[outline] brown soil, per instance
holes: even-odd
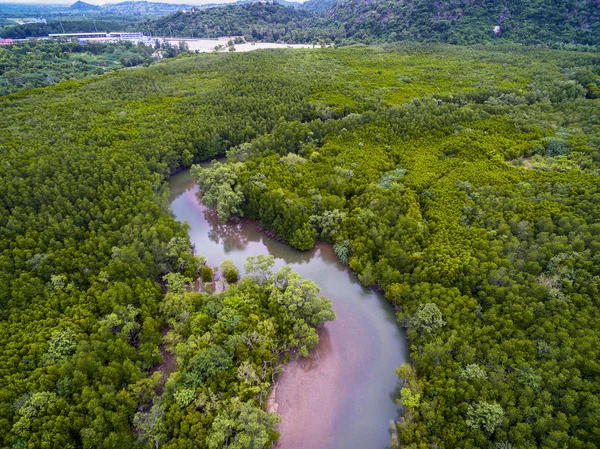
[[[332,429],[335,425],[336,413],[340,409],[339,404],[340,399],[346,396],[343,393],[344,383],[339,381],[343,375],[340,355],[334,350],[328,328],[324,327],[319,332],[320,342],[307,358],[298,359],[285,365],[282,373],[276,382],[268,401],[268,410],[281,415],[283,419],[278,427],[281,436],[274,447],[280,449],[324,449],[331,446],[331,439],[335,433]]]

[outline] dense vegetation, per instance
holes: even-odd
[[[317,340],[312,327],[332,318],[328,302],[318,297],[316,286],[286,271],[269,275],[269,260],[255,260],[257,280],[245,279],[237,287],[217,295],[185,293],[185,283],[202,273],[202,261],[192,256],[185,228],[171,218],[162,178],[181,165],[209,157],[271,129],[278,119],[297,120],[302,118],[301,96],[309,91],[297,80],[266,71],[261,84],[254,84],[254,67],[271,61],[272,53],[242,58],[197,58],[68,83],[1,98],[0,155],[3,167],[0,177],[0,304],[1,309],[0,376],[6,388],[0,390],[0,445],[4,447],[48,447],[121,448],[147,447],[149,440],[164,447],[223,447],[227,441],[249,447],[264,447],[276,436],[271,429],[277,418],[263,412],[261,407],[279,363],[296,350],[304,354]],[[173,364],[162,344],[176,357],[177,369],[162,387]],[[236,281],[229,266],[224,272],[227,280]],[[164,298],[162,283],[167,283],[170,293]]]
[[[550,447],[595,448],[598,442],[599,391],[600,106],[598,87],[599,57],[534,52],[508,53],[453,52],[422,54],[373,53],[370,49],[337,53],[338,70],[331,77],[334,88],[315,92],[311,98],[320,105],[320,120],[280,124],[270,133],[228,151],[229,163],[195,171],[208,205],[215,207],[221,220],[234,213],[260,219],[262,225],[300,249],[310,249],[318,238],[333,243],[339,258],[348,262],[365,284],[379,286],[399,309],[398,316],[410,332],[412,366],[401,367],[403,417],[398,424],[393,447]],[[462,73],[457,53],[473,58]]]
[[[325,11],[332,7],[336,2],[336,0],[308,0],[301,4],[300,8],[308,11],[319,12]]]
[[[146,401],[134,416],[133,424],[140,443],[169,448],[198,447],[259,449],[270,446],[277,437],[274,427],[279,421],[279,416],[264,411],[272,381],[281,370],[281,363],[295,353],[306,356],[319,340],[315,328],[335,318],[329,300],[318,296],[319,289],[312,281],[303,279],[287,267],[273,273],[270,269],[273,263],[273,257],[258,256],[249,258],[245,270],[248,276],[222,293],[210,295],[185,291],[185,278],[177,273],[168,274],[169,291],[160,304],[161,315],[170,330],[164,337],[166,349],[175,355],[179,372],[171,376],[161,397],[153,393],[160,390],[161,375],[156,372],[142,382]],[[237,270],[228,260],[221,267],[224,278],[221,282],[237,283]],[[106,317],[118,323],[118,315]],[[212,270],[203,264],[203,273]],[[205,280],[212,280],[212,272]]]
[[[198,6],[194,6],[183,4],[178,4],[149,1],[123,1],[125,2],[113,3],[109,3],[101,5],[102,11],[106,14],[133,15],[142,16],[146,16],[150,15],[157,16],[165,15],[171,13],[184,9],[191,9]]]
[[[302,43],[332,41],[339,45],[408,41],[444,42],[456,44],[469,44],[485,42],[515,42],[562,48],[566,45],[595,46],[600,45],[600,7],[596,0],[529,0],[500,2],[491,0],[475,2],[469,0],[447,1],[413,0],[409,1],[383,0],[345,0],[336,2],[327,0],[313,0],[295,7],[277,3],[241,3],[200,9],[195,7],[142,2],[127,2],[104,6],[97,10],[84,12],[89,16],[76,16],[77,10],[72,10],[64,17],[51,17],[47,24],[37,23],[0,28],[0,35],[9,38],[22,38],[63,32],[119,31],[130,30],[150,32],[154,35],[182,37],[202,37],[243,36],[248,40],[281,41]]]
[[[528,0],[500,2],[492,0],[474,2],[469,0],[447,1],[414,0],[400,2],[393,0],[343,0],[326,12],[326,24],[337,26],[341,32],[337,37],[364,42],[391,42],[399,40],[420,40],[465,44],[488,41],[495,39],[531,44],[550,45],[564,43],[595,45],[600,44],[600,8],[596,0]],[[500,36],[495,36],[493,29],[496,25],[500,27]]]
[[[337,3],[311,2],[299,9],[273,4],[232,5],[189,13],[181,12],[149,22],[148,26],[163,35],[194,36],[210,37],[244,35],[247,39],[280,40],[288,42],[313,42],[323,40],[333,41],[337,44],[397,42],[407,40],[468,44],[494,41],[557,46],[572,44],[597,46],[600,42],[600,8],[596,0],[555,0],[507,2],[487,1],[482,2],[413,0],[409,1],[383,0],[346,0]],[[497,34],[493,31],[496,26],[500,27]]]
[[[226,36],[244,36],[248,40],[258,40],[273,41],[293,39],[299,33],[299,29],[307,25],[313,26],[314,15],[306,11],[291,7],[286,7],[278,4],[258,3],[238,5],[230,5],[186,12],[181,11],[165,17],[149,21],[145,25],[151,30],[153,35],[166,36],[170,35],[184,37],[188,36],[210,38]]]
[[[227,152],[229,162],[209,170],[196,169],[197,178],[221,180],[205,191],[223,219],[233,213],[254,217],[298,249],[310,248],[316,239],[329,241],[366,284],[382,287],[410,335],[412,365],[399,368],[404,414],[393,437],[393,447],[544,447],[595,448],[598,442],[600,317],[599,312],[600,59],[597,54],[528,49],[518,46],[492,49],[410,45],[401,47],[259,52],[197,56],[3,97],[0,118],[0,306],[0,379],[11,388],[0,390],[0,431],[3,446],[22,447],[269,447],[276,419],[261,408],[272,377],[292,347],[304,354],[315,342],[313,327],[334,316],[313,285],[288,272],[269,274],[269,259],[250,260],[248,278],[219,295],[187,292],[186,282],[199,276],[209,284],[215,274],[190,252],[184,226],[170,218],[162,177],[191,164]],[[169,354],[176,355],[176,369],[163,386],[169,372]],[[219,270],[234,283],[236,273],[228,265]],[[299,307],[293,302],[308,298],[310,306]]]
[[[95,20],[88,18],[81,19],[77,18],[69,20],[48,20],[47,23],[29,23],[20,25],[6,26],[0,30],[0,35],[4,38],[19,39],[23,39],[31,37],[46,37],[50,34],[68,33],[72,33],[124,31],[140,31],[135,24],[137,19],[121,17],[117,19],[113,17],[108,20],[102,18]]]
[[[0,9],[0,36],[6,38],[44,37],[51,33],[60,33],[93,32],[97,30],[101,32],[114,31],[142,31],[135,26],[142,20],[151,17],[158,17],[173,13],[179,10],[194,8],[189,5],[142,1],[128,1],[117,3],[109,3],[101,6],[97,6],[78,1],[71,5],[17,4],[4,3]],[[37,18],[41,22],[33,23],[16,24],[17,19],[29,21],[33,18]]]
[[[149,64],[155,60],[153,56],[154,48],[143,44],[134,45],[127,41],[112,43],[92,43],[80,44],[76,42],[60,42],[52,40],[31,40],[0,47],[0,95],[16,92],[20,90],[47,86],[66,79],[76,79],[93,74],[97,75],[127,67],[133,67],[143,64]]]

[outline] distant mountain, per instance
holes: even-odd
[[[101,11],[102,8],[98,6],[83,2],[83,1],[79,0],[69,7],[73,10],[86,11]]]
[[[240,5],[256,3],[277,3],[283,6],[288,6],[297,8],[302,6],[302,3],[298,2],[282,0],[240,0],[229,3],[219,3],[199,5],[193,6],[198,9],[198,8],[215,7],[220,7],[236,5]]]
[[[102,12],[117,14],[128,14],[151,15],[167,14],[175,12],[179,10],[188,10],[196,7],[185,4],[175,4],[159,2],[141,1],[127,1],[123,2],[101,5]]]
[[[112,14],[122,14],[146,16],[156,16],[172,14],[178,11],[189,11],[213,8],[219,8],[234,5],[240,5],[256,3],[256,0],[240,0],[230,3],[219,3],[197,4],[193,5],[187,4],[180,4],[146,1],[126,1],[118,3],[111,3],[100,6],[103,13]],[[298,2],[280,0],[277,2],[283,6],[288,6],[298,8],[303,5]]]

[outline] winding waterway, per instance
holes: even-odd
[[[276,446],[281,449],[384,449],[390,445],[389,421],[398,417],[399,408],[395,401],[398,389],[398,380],[394,369],[409,359],[406,338],[397,324],[392,307],[381,295],[363,287],[353,273],[337,260],[331,247],[320,243],[311,251],[301,252],[267,237],[256,229],[255,223],[247,220],[236,223],[220,224],[213,213],[205,208],[197,198],[198,189],[187,170],[172,177],[170,181],[172,211],[177,219],[190,225],[189,235],[197,253],[207,257],[210,265],[216,266],[226,259],[232,260],[241,271],[248,256],[266,254],[274,256],[277,267],[285,265],[316,282],[322,290],[322,294],[332,300],[338,320],[326,324],[320,333],[320,342],[309,358],[287,364],[277,381],[270,399],[270,408],[283,416],[279,429],[281,436]]]

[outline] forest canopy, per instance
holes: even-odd
[[[0,308],[0,379],[11,388],[0,389],[0,436],[3,446],[30,448],[232,447],[250,437],[257,447],[270,447],[278,418],[264,411],[264,399],[278,364],[295,354],[306,354],[316,342],[314,328],[335,317],[326,298],[292,272],[271,273],[269,259],[251,260],[240,282],[233,272],[226,292],[208,295],[217,269],[192,252],[185,227],[171,216],[164,180],[183,167],[223,154],[228,160],[212,169],[228,176],[209,195],[220,212],[222,220],[233,214],[260,219],[263,226],[299,249],[309,249],[317,239],[332,243],[339,258],[357,272],[362,283],[382,288],[409,334],[412,364],[398,367],[404,416],[393,426],[392,447],[485,448],[595,448],[598,442],[600,249],[600,58],[595,53],[542,50],[515,45],[490,48],[405,44],[392,46],[276,51],[190,56],[149,66],[0,97]],[[292,313],[297,299],[310,301],[303,314]],[[198,277],[206,292],[192,292],[188,284]],[[212,172],[194,170],[201,184]]]
[[[0,46],[0,96],[26,89],[45,87],[67,79],[77,79],[92,75],[97,75],[125,68],[135,67],[144,64],[148,65],[156,60],[153,54],[155,50],[152,46],[141,43],[136,45],[128,41],[109,43],[80,43],[75,41],[31,40],[23,42],[17,42],[7,46]]]

